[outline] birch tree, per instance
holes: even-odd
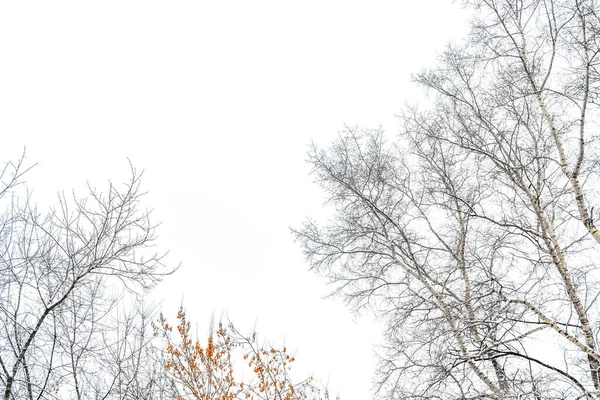
[[[330,147],[312,146],[308,156],[316,181],[326,192],[335,216],[324,224],[309,220],[295,232],[313,269],[333,283],[335,292],[356,309],[368,307],[388,323],[376,377],[376,393],[383,399],[600,399],[599,296],[600,234],[593,215],[599,196],[600,151],[598,144],[600,5],[593,0],[479,0],[463,2],[474,11],[470,34],[465,42],[448,46],[436,67],[421,72],[414,78],[430,95],[431,107],[406,107],[400,116],[402,128],[395,138],[376,130],[348,127]]]

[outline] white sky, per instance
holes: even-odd
[[[435,56],[451,38],[460,38],[465,32],[465,13],[451,0],[393,1],[122,1],[105,1],[1,2],[0,12],[0,160],[16,159],[26,145],[28,161],[40,163],[27,179],[37,202],[48,202],[57,191],[81,187],[87,180],[100,187],[109,179],[122,182],[128,175],[127,156],[139,169],[145,169],[146,206],[155,210],[154,219],[163,223],[159,232],[161,248],[171,250],[169,261],[183,266],[153,293],[172,320],[181,301],[201,328],[207,326],[211,312],[226,312],[240,330],[251,330],[255,323],[261,336],[297,350],[297,372],[313,373],[345,400],[368,399],[374,365],[372,344],[379,342],[380,327],[367,317],[354,318],[340,300],[322,299],[329,291],[321,279],[308,270],[298,245],[294,243],[288,227],[299,226],[304,217],[322,215],[322,195],[309,176],[304,154],[311,139],[325,146],[345,124],[383,128],[392,133],[399,128],[394,116],[417,93],[409,75],[435,62]]]

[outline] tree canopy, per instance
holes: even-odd
[[[294,231],[313,269],[333,283],[335,292],[355,308],[369,307],[388,323],[377,375],[377,393],[381,398],[424,399],[509,399],[600,398],[599,281],[600,234],[593,216],[599,193],[598,102],[599,95],[600,9],[597,1],[524,0],[520,1],[482,0],[463,2],[475,12],[466,42],[449,45],[436,66],[418,73],[414,80],[430,94],[430,107],[406,106],[400,115],[401,129],[397,136],[386,135],[381,129],[348,128],[326,149],[313,145],[308,156],[317,183],[326,193],[336,215],[327,222],[309,221]]]

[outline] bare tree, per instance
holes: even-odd
[[[138,326],[148,328],[151,318],[137,326],[130,317],[108,327],[109,317],[116,302],[108,288],[121,286],[131,291],[142,292],[154,286],[164,274],[172,272],[163,266],[162,256],[151,251],[155,240],[155,226],[151,223],[149,213],[140,208],[139,202],[144,193],[140,190],[141,175],[132,167],[131,179],[120,188],[109,183],[105,193],[91,187],[86,197],[59,195],[57,206],[46,213],[40,212],[27,196],[23,201],[14,190],[23,171],[22,165],[6,164],[0,190],[7,211],[0,218],[0,378],[4,399],[107,398],[135,398],[130,396],[113,396],[115,384],[94,387],[93,382],[125,380],[135,383],[139,375],[126,376],[132,368],[120,368],[116,374],[107,374],[109,368],[98,363],[124,345],[122,357],[139,357],[147,342],[143,337],[131,345],[132,332],[112,334],[118,341],[108,342],[106,334],[119,326],[131,330]],[[136,364],[129,362],[135,373]]]
[[[154,336],[153,322],[158,316],[155,306],[148,306],[142,301],[137,301],[134,307],[122,307],[107,323],[107,329],[102,330],[102,347],[104,351],[100,352],[100,362],[96,364],[99,373],[84,374],[89,381],[86,399],[162,400],[179,398],[180,396],[174,381],[167,373],[164,367],[167,362],[167,355],[162,346],[162,341]]]
[[[599,195],[600,154],[597,125],[599,92],[600,10],[597,0],[480,0],[464,2],[475,12],[468,42],[451,46],[441,55],[439,66],[415,76],[432,96],[432,108],[407,107],[403,113],[401,134],[391,143],[380,130],[349,128],[327,150],[312,146],[309,156],[317,182],[328,194],[336,214],[324,227],[311,220],[295,232],[313,268],[336,285],[334,290],[357,309],[368,306],[387,321],[386,340],[377,373],[376,393],[385,399],[600,399],[599,282],[600,233],[594,221],[594,204]]]

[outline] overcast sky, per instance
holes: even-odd
[[[373,345],[380,341],[380,326],[368,316],[354,317],[340,300],[324,299],[329,290],[322,279],[310,272],[288,229],[308,216],[321,217],[323,197],[311,179],[304,155],[311,140],[326,146],[346,124],[383,128],[392,135],[399,127],[394,115],[419,92],[410,82],[410,75],[433,62],[449,40],[464,36],[466,14],[452,0],[392,1],[117,1],[1,2],[0,11],[0,160],[17,159],[26,145],[27,162],[40,164],[26,177],[37,201],[46,205],[58,191],[82,187],[87,180],[99,188],[109,180],[122,181],[128,177],[128,158],[145,173],[146,207],[154,209],[154,219],[161,222],[159,247],[170,251],[168,263],[183,266],[152,293],[172,320],[181,301],[199,327],[207,327],[212,311],[218,316],[225,311],[240,330],[258,329],[260,336],[297,350],[297,372],[313,373],[344,400],[368,399],[374,365]]]

